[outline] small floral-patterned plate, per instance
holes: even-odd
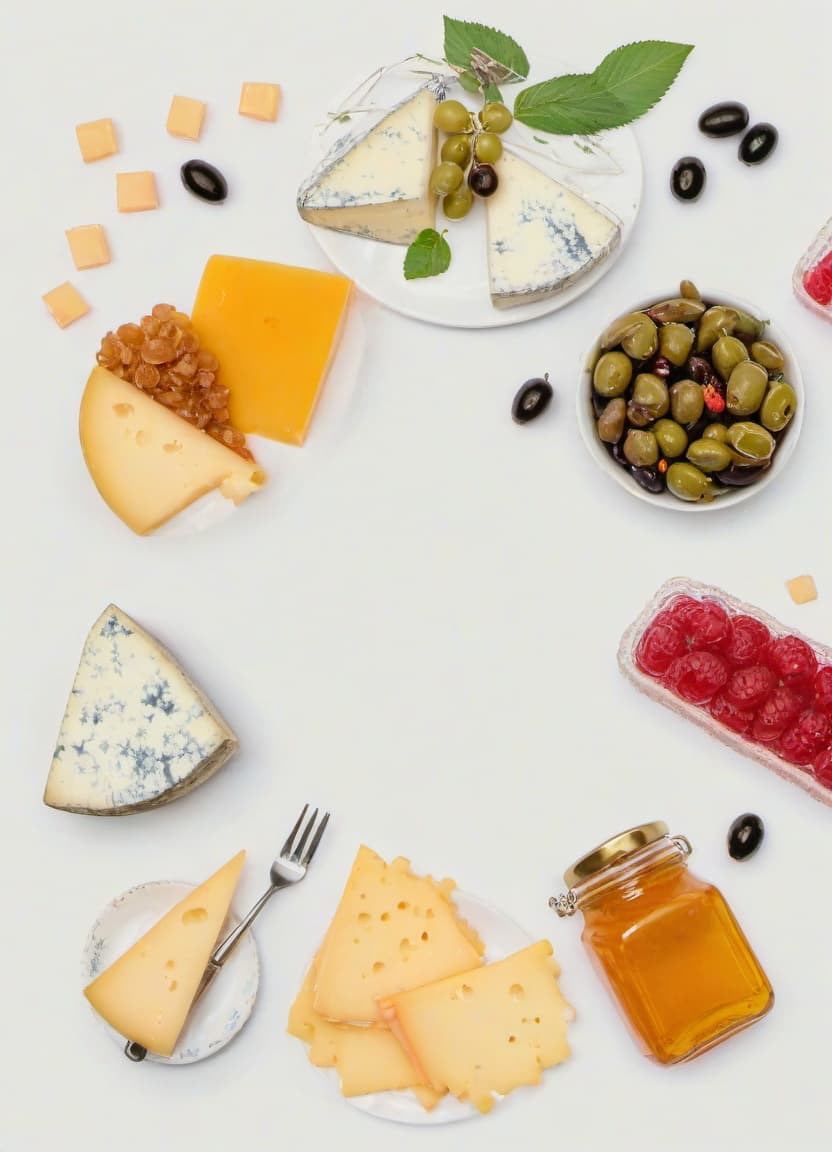
[[[258,989],[260,970],[257,949],[252,933],[248,931],[213,982],[192,1009],[173,1054],[169,1058],[148,1053],[147,1060],[167,1064],[187,1064],[199,1061],[218,1052],[242,1029],[252,1012]],[[103,910],[89,932],[83,951],[81,967],[82,987],[86,986],[130,947],[196,886],[182,882],[157,881],[136,886],[116,898]],[[240,922],[232,910],[222,930],[222,937]],[[112,1037],[123,1049],[126,1039],[102,1021]]]

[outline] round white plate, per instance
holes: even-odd
[[[162,1057],[148,1052],[147,1060],[165,1064],[187,1064],[197,1062],[219,1051],[242,1029],[251,1014],[257,994],[260,972],[258,955],[253,935],[249,930],[218,975],[191,1011],[172,1057]],[[130,947],[196,886],[182,882],[157,881],[140,885],[127,891],[107,905],[91,928],[83,950],[81,967],[82,987],[86,986]],[[120,1048],[124,1049],[125,1039],[95,1013]],[[239,923],[239,918],[231,911],[221,932],[222,937]]]
[[[515,122],[503,138],[507,148],[551,176],[571,186],[614,213],[622,223],[621,241],[606,259],[571,286],[550,298],[506,309],[492,307],[487,270],[485,206],[477,202],[466,220],[446,221],[440,207],[437,213],[437,229],[447,228],[453,257],[448,272],[430,279],[406,281],[402,273],[406,246],[372,241],[309,224],[313,234],[332,264],[368,295],[401,314],[430,323],[459,328],[488,328],[512,325],[555,312],[585,293],[607,273],[624,249],[633,228],[641,201],[643,170],[639,147],[634,132],[628,127],[601,134],[597,140],[604,151],[588,157],[581,149],[581,138],[545,136]],[[361,105],[387,109],[414,92],[426,78],[404,66],[387,72]],[[510,107],[520,88],[569,71],[568,64],[533,56],[529,82],[504,87]],[[344,132],[337,123],[316,134],[308,161],[310,172]],[[453,81],[447,94],[474,109],[479,106],[475,98]],[[351,135],[375,114],[355,115],[349,125]],[[354,100],[331,105],[337,108],[355,106]],[[413,67],[425,69],[430,66],[414,62]],[[543,145],[534,139],[536,135],[547,142]]]
[[[390,1091],[349,1098],[347,1102],[360,1111],[382,1119],[404,1124],[425,1126],[446,1124],[464,1120],[480,1115],[476,1108],[449,1095],[443,1098],[432,1111],[426,1111],[410,1091]],[[489,962],[500,960],[532,943],[533,939],[525,930],[499,910],[462,891],[455,890],[453,899],[460,914],[486,942],[485,960]],[[332,1094],[341,1099],[337,1073],[335,1069],[321,1069],[321,1074],[327,1077]]]

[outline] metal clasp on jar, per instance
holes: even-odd
[[[578,901],[576,893],[571,889],[565,893],[550,897],[548,903],[550,908],[555,911],[558,916],[562,918],[572,916],[577,909],[577,905]]]

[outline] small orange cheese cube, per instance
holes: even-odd
[[[75,130],[83,160],[88,163],[116,154],[118,149],[113,121],[107,118],[77,125]]]
[[[158,208],[158,198],[154,173],[149,171],[117,173],[117,200],[118,210],[125,213],[151,210]]]
[[[797,604],[804,604],[817,599],[818,595],[815,582],[811,575],[804,575],[792,579],[787,582],[787,588],[792,599]]]
[[[174,95],[170,108],[167,121],[167,132],[174,136],[194,141],[199,140],[201,133],[205,114],[206,106],[203,102],[195,99]]]
[[[89,307],[75,287],[70,282],[65,282],[43,296],[43,299],[56,322],[61,328],[65,328],[89,312]]]
[[[88,225],[70,229],[66,231],[72,257],[77,269],[84,270],[108,264],[110,260],[110,253],[104,229],[101,225]]]
[[[220,360],[220,382],[230,389],[229,408],[232,424],[241,431],[259,434],[291,444],[303,444],[331,361],[334,356],[352,288],[351,280],[327,273],[244,258],[212,256],[205,267],[192,313],[193,327],[202,345]]]
[[[273,121],[277,119],[280,89],[278,84],[245,82],[242,86],[239,108],[239,114],[263,121]]]

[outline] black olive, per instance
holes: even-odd
[[[553,398],[553,389],[546,374],[544,378],[533,378],[525,382],[515,396],[512,406],[512,419],[519,424],[525,424],[543,413]]]
[[[221,172],[214,166],[203,160],[190,160],[182,165],[180,172],[183,185],[186,189],[199,198],[212,203],[220,203],[226,199],[228,191],[227,183]]]
[[[679,159],[672,170],[671,179],[671,189],[675,198],[686,201],[692,201],[698,199],[705,187],[706,179],[706,170],[704,164],[696,157],[688,156]]]
[[[592,395],[592,404],[594,416],[598,418],[603,414],[608,402],[607,398],[600,396],[593,388]]]
[[[764,466],[742,467],[732,466],[715,474],[716,478],[724,485],[730,487],[744,487],[755,483],[770,465],[768,463]]]
[[[736,860],[746,860],[756,853],[763,841],[765,832],[764,823],[760,817],[751,813],[745,813],[734,820],[729,829],[728,838],[728,848],[730,856]]]
[[[610,452],[614,460],[620,465],[629,471],[631,467],[630,463],[624,455],[623,450],[623,446],[625,437],[622,437],[618,442],[610,446]]]
[[[739,158],[747,165],[753,165],[763,162],[773,152],[777,145],[779,137],[777,129],[769,123],[761,123],[750,128],[741,141],[738,154]]]
[[[631,466],[630,471],[632,476],[640,486],[649,492],[655,494],[661,493],[665,490],[666,484],[665,474],[659,471],[657,467],[653,466],[647,466],[643,467]]]
[[[491,164],[474,164],[469,172],[468,183],[472,191],[480,197],[489,197],[495,193],[499,184],[496,170]]]
[[[731,101],[726,101],[711,106],[700,116],[698,124],[701,131],[711,137],[725,137],[737,134],[747,127],[749,120],[749,113],[747,107],[739,102]]]

